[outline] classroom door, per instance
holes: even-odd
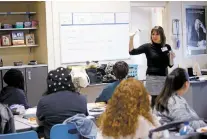
[[[46,81],[48,72],[48,67],[46,66],[42,66],[44,67],[38,67],[26,68],[26,77],[27,89],[27,93],[28,101],[31,107],[36,106],[39,100],[42,96],[42,95],[47,89],[47,85]]]

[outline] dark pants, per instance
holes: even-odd
[[[151,95],[151,104],[152,110],[154,108],[156,101],[156,99],[158,95]]]

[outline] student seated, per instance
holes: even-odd
[[[119,86],[120,81],[124,79],[128,74],[129,68],[127,63],[123,61],[119,61],[118,63],[117,61],[113,67],[113,71],[116,78],[117,80],[118,78],[118,80],[112,83],[107,85],[103,90],[99,96],[100,97],[96,98],[96,101],[94,102],[105,102],[107,103],[109,99],[110,99],[113,94],[114,91],[117,86],[118,84]]]
[[[100,130],[97,135],[97,139],[132,139],[147,138],[150,130],[155,128],[159,126],[159,122],[156,117],[152,114],[149,96],[143,84],[139,81],[133,78],[130,78],[123,80],[116,88],[112,97],[109,101],[105,111],[101,116],[99,120],[99,128]],[[154,138],[157,138],[160,134],[161,133],[154,133]]]
[[[69,72],[67,69],[61,67],[49,72],[47,80],[48,87],[48,91],[45,94],[39,101],[37,107],[37,113],[36,111],[37,120],[38,124],[44,126],[44,130],[45,138],[49,138],[50,130],[51,129],[53,125],[61,123],[68,118],[73,116],[77,114],[83,114],[88,115],[87,106],[87,101],[85,97],[79,93],[75,91],[75,88],[73,83]]]
[[[0,103],[0,134],[6,134],[13,133],[17,132],[15,130],[14,120],[13,115],[10,109],[7,105]]]
[[[22,72],[16,69],[11,69],[7,71],[3,78],[4,82],[8,85],[7,86],[3,88],[0,94],[0,103],[7,104],[10,106],[14,104],[18,104],[23,105],[26,109],[30,107],[29,106],[25,95],[24,88],[24,78]]]
[[[173,121],[186,120],[194,118],[199,118],[199,117],[194,110],[190,107],[186,101],[182,96],[186,93],[188,89],[190,84],[189,81],[189,77],[187,73],[184,69],[180,68],[176,68],[178,69],[173,70],[167,77],[163,88],[162,91],[156,100],[155,109],[155,113],[159,116],[161,117],[161,122],[164,123],[172,122]],[[194,129],[196,129],[202,127],[207,126],[203,121],[192,121],[194,122],[190,122],[190,126]]]

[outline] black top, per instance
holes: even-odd
[[[162,76],[166,76],[168,74],[168,70],[167,67],[173,67],[169,65],[169,55],[168,57],[169,52],[171,49],[170,45],[166,44],[162,48],[161,44],[155,44],[157,43],[150,44],[152,43],[146,43],[137,48],[132,50],[133,51],[129,52],[130,54],[131,55],[136,55],[145,53],[147,60],[147,65],[148,67],[146,73],[148,75]]]
[[[18,88],[12,87],[6,86],[8,87],[4,87],[1,92],[0,95],[0,103],[7,104],[9,105],[7,106],[10,106],[14,104],[19,104],[23,105],[27,110],[29,107],[28,100],[27,102],[26,96],[23,90]]]
[[[45,137],[47,139],[49,138],[50,130],[53,125],[62,123],[68,118],[80,113],[87,115],[88,115],[87,107],[87,103],[86,98],[82,95],[78,93],[69,91],[61,91],[42,97],[38,103],[37,107],[37,111],[36,115],[38,119],[42,122],[43,122]]]

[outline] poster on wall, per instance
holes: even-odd
[[[186,18],[187,36],[186,34],[187,40],[187,44],[188,54],[193,55],[206,54],[207,43],[206,42],[206,31],[205,8],[195,8],[191,7],[193,8],[186,8]]]

